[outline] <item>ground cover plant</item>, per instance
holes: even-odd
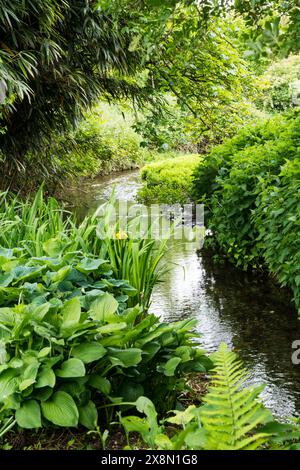
[[[131,401],[141,395],[148,394],[160,407],[176,402],[176,394],[183,386],[183,376],[193,371],[205,371],[210,365],[208,358],[191,341],[191,329],[196,322],[189,320],[168,324],[160,323],[155,315],[146,315],[139,306],[127,308],[127,298],[136,291],[125,281],[112,278],[112,271],[108,262],[97,258],[88,258],[77,252],[60,257],[46,257],[26,259],[21,249],[1,249],[0,319],[1,349],[0,384],[1,418],[9,416],[13,413],[18,426],[26,428],[39,428],[45,421],[60,426],[75,426],[79,423],[90,429],[94,429],[98,421],[97,404],[103,410],[107,404],[109,410],[119,403]],[[164,400],[159,399],[163,392]]]

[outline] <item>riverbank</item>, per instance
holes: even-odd
[[[265,383],[266,387],[263,396],[264,403],[278,416],[298,415],[300,411],[300,369],[291,362],[292,342],[300,337],[300,324],[288,292],[284,291],[264,272],[243,272],[224,260],[220,264],[213,261],[213,251],[199,250],[195,246],[178,243],[172,243],[165,255],[165,261],[172,268],[164,278],[164,282],[155,287],[152,295],[151,312],[158,314],[163,321],[175,321],[185,318],[197,318],[197,332],[201,335],[200,340],[202,346],[209,352],[214,352],[223,340],[239,353],[250,371],[250,384]],[[113,175],[104,179],[86,180],[84,198],[81,197],[81,191],[72,192],[73,209],[82,216],[96,210],[98,206],[109,198],[114,187],[117,197],[133,202],[143,183],[138,170]]]
[[[0,297],[0,330],[2,337],[2,364],[0,370],[0,400],[2,404],[0,434],[4,448],[14,445],[32,446],[32,436],[39,437],[39,446],[44,445],[49,431],[48,447],[57,445],[57,432],[64,446],[94,445],[90,432],[103,444],[123,446],[124,442],[114,430],[115,422],[119,422],[125,436],[132,433],[133,439],[128,442],[135,448],[180,449],[247,449],[249,434],[243,431],[243,423],[236,424],[236,417],[248,412],[251,429],[251,448],[261,447],[260,430],[271,419],[277,434],[280,426],[265,407],[257,401],[262,388],[253,389],[252,379],[262,379],[250,365],[250,381],[244,381],[245,373],[235,353],[229,350],[225,342],[236,349],[236,335],[241,336],[236,322],[231,325],[232,345],[228,335],[223,342],[219,334],[234,310],[221,299],[219,325],[213,324],[214,314],[208,309],[206,320],[199,307],[206,307],[206,291],[218,305],[218,285],[213,275],[206,276],[205,267],[194,246],[176,240],[167,247],[151,240],[135,241],[126,236],[112,238],[111,233],[100,240],[96,236],[98,224],[106,231],[106,218],[98,219],[89,215],[78,225],[71,214],[68,218],[54,199],[44,200],[41,190],[34,199],[23,202],[4,196],[1,206]],[[232,422],[241,429],[240,438],[233,442],[231,428],[223,429],[229,402],[237,403],[241,394],[246,398],[233,412]],[[283,402],[286,397],[281,386],[279,395],[270,393],[275,405],[295,415],[298,411],[292,409],[296,395]],[[243,343],[239,353],[247,359],[253,356],[258,365],[266,367],[266,361]],[[206,327],[209,336],[218,332],[210,356],[202,349]],[[257,329],[262,327],[256,323],[253,312],[241,311],[242,318]],[[166,303],[179,318],[168,318],[163,304],[157,301],[165,296]],[[104,190],[106,202],[114,186],[108,181]],[[272,438],[267,433],[262,444],[272,446]],[[267,376],[270,383],[274,378],[275,365]],[[242,329],[252,338],[253,332],[241,324]],[[272,348],[274,340],[274,315],[272,315]],[[160,261],[177,269],[165,270]],[[214,427],[210,426],[211,412],[216,419]],[[233,283],[234,298],[238,300],[236,283]],[[86,427],[86,440],[82,437],[81,428]],[[104,195],[95,194],[98,205]],[[187,310],[194,302],[195,312]],[[222,408],[214,403],[217,396]],[[199,283],[200,272],[205,283]],[[198,435],[204,431],[205,441]],[[132,199],[133,190],[126,193]],[[200,383],[195,380],[200,371]],[[206,377],[210,378],[208,391]],[[254,409],[258,418],[253,420]]]

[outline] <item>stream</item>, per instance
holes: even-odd
[[[293,365],[291,360],[293,340],[300,340],[300,321],[289,300],[266,276],[241,272],[230,265],[216,266],[205,251],[187,248],[185,242],[173,241],[166,258],[172,267],[162,282],[158,284],[153,293],[150,311],[158,315],[165,321],[172,321],[187,318],[196,318],[198,322],[197,330],[201,334],[200,343],[209,352],[215,351],[221,342],[225,342],[238,353],[250,373],[249,384],[265,384],[262,398],[267,407],[277,416],[282,418],[293,415],[300,416],[300,365]],[[138,171],[132,170],[81,182],[80,187],[67,190],[68,198],[72,197],[72,204],[80,217],[97,209],[100,204],[108,199],[114,187],[117,199],[133,201],[141,184]]]

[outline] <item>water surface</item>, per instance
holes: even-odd
[[[300,415],[300,366],[293,365],[291,359],[293,341],[300,338],[300,323],[287,295],[266,277],[242,272],[229,265],[219,267],[212,263],[211,256],[203,250],[199,251],[179,241],[173,241],[168,251],[167,260],[171,267],[163,282],[156,286],[152,297],[151,311],[157,314],[165,321],[169,321],[187,318],[196,318],[198,322],[197,330],[201,335],[201,343],[208,352],[215,351],[222,340],[237,352],[250,372],[250,383],[266,384],[262,400],[278,416]],[[71,200],[77,211],[81,215],[94,211],[100,203],[108,199],[114,186],[116,197],[125,200],[134,201],[138,189],[141,185],[138,171],[130,171],[99,178],[92,181],[87,180],[71,191]]]

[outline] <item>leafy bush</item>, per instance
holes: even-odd
[[[269,186],[262,191],[258,207],[253,215],[253,220],[259,233],[257,240],[257,244],[262,253],[264,260],[270,271],[277,274],[279,282],[283,285],[287,285],[291,288],[294,295],[294,301],[300,310],[300,257],[299,246],[300,224],[300,163],[298,158],[294,160],[286,162],[282,167],[281,172],[274,185]]]
[[[293,107],[300,105],[300,55],[292,55],[287,58],[281,60],[270,65],[267,69],[257,80],[258,97],[256,101],[257,106],[269,112],[281,112]]]
[[[194,193],[197,199],[205,203],[209,211],[208,223],[217,244],[230,260],[242,268],[264,266],[277,275],[280,282],[292,288],[297,307],[299,307],[299,280],[297,274],[299,267],[298,254],[291,240],[299,238],[297,195],[299,177],[297,162],[299,158],[300,122],[299,113],[295,112],[284,118],[276,118],[245,130],[236,137],[213,151],[199,166],[194,174]],[[288,208],[289,218],[285,221],[281,206]],[[274,196],[279,190],[281,207]],[[274,219],[280,215],[277,223]],[[269,226],[273,227],[270,233]]]
[[[255,124],[245,127],[234,137],[225,141],[224,143],[214,148],[209,154],[204,157],[196,168],[193,174],[193,185],[192,192],[195,200],[204,202],[210,207],[210,197],[215,191],[221,187],[222,176],[225,176],[233,165],[233,158],[235,154],[246,149],[250,149],[258,145],[263,146],[268,142],[276,140],[280,132],[284,131],[286,124],[286,120],[281,116],[276,116],[270,119],[264,119]]]
[[[196,324],[192,319],[164,325],[155,315],[144,315],[140,307],[127,308],[127,299],[136,291],[126,281],[113,279],[109,262],[91,256],[87,258],[78,252],[56,257],[38,257],[27,260],[22,249],[0,249],[0,386],[1,420],[5,420],[13,414],[18,425],[24,428],[37,428],[49,422],[58,426],[75,427],[79,424],[91,429],[97,425],[99,408],[114,407],[123,402],[133,401],[145,393],[159,406],[174,406],[177,394],[183,385],[183,376],[193,371],[206,371],[210,366],[210,362],[191,340],[191,329]]]
[[[165,419],[159,424],[157,420],[157,415],[154,405],[145,397],[140,397],[136,402],[137,411],[147,416],[143,418],[134,416],[121,417],[121,422],[127,434],[134,431],[139,433],[144,441],[150,448],[174,450],[198,449],[203,450],[254,450],[268,447],[296,449],[300,450],[300,427],[292,424],[281,424],[275,421],[271,414],[258,400],[259,395],[263,387],[245,388],[244,384],[248,374],[234,353],[228,350],[226,344],[221,344],[220,348],[212,357],[214,364],[211,386],[204,399],[204,404],[199,407],[192,405],[183,411],[174,411],[172,416]],[[170,425],[177,427],[170,429]]]
[[[146,151],[140,147],[141,138],[135,133],[131,127],[132,119],[130,114],[127,110],[125,115],[121,106],[109,106],[104,103],[100,103],[92,112],[89,112],[81,122],[76,130],[67,136],[67,140],[63,140],[60,144],[62,152],[56,149],[62,168],[68,169],[76,175],[86,175],[105,174],[113,171],[129,169],[138,166],[143,162]]]
[[[138,191],[138,199],[146,204],[157,203],[173,204],[178,203],[184,204],[190,201],[191,191],[191,176],[193,171],[199,160],[199,155],[188,155],[156,162],[146,165],[142,170],[141,174],[142,178],[145,182],[145,185]]]

